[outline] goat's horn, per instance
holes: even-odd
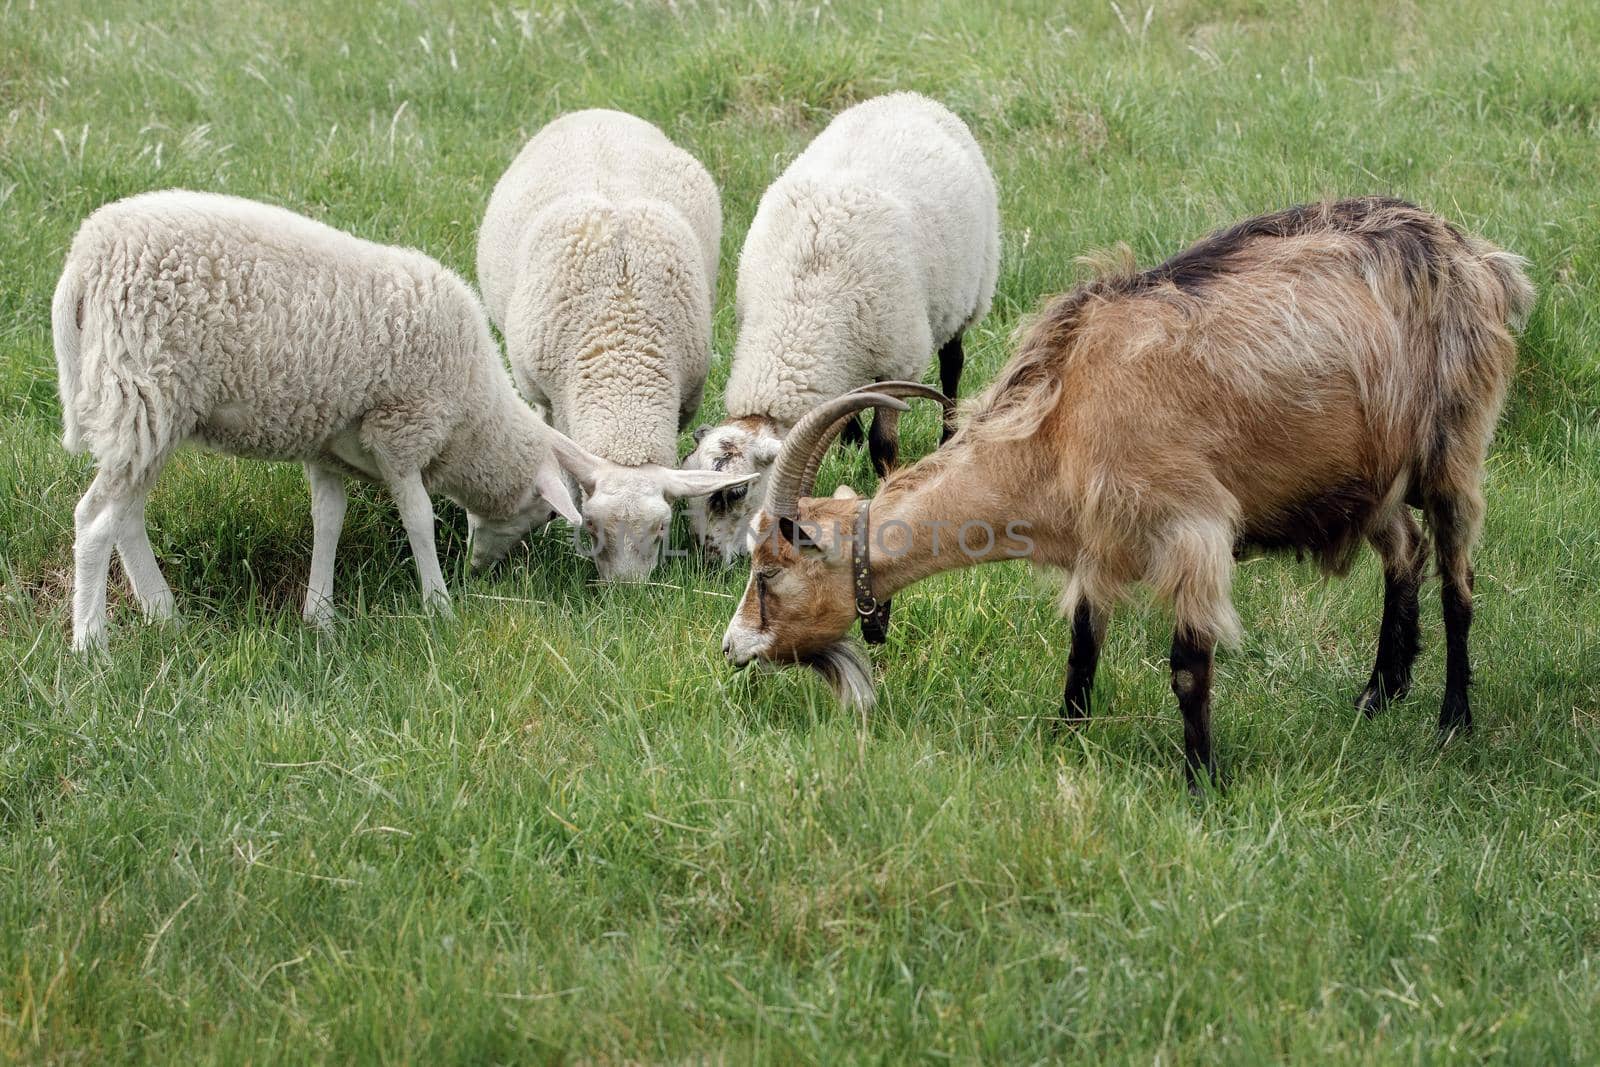
[[[922,383],[900,380],[890,380],[859,387],[844,395],[875,393],[902,399],[921,398],[935,400],[948,410],[955,406],[955,402],[940,391]],[[815,485],[817,474],[827,452],[827,445],[833,441],[853,415],[847,415],[837,421],[835,425],[823,438],[823,442],[810,457],[800,482],[803,492],[810,492]]]
[[[798,502],[802,495],[811,491],[815,481],[804,481],[812,456],[825,450],[842,427],[843,421],[861,410],[871,407],[886,407],[901,410],[910,409],[905,402],[880,393],[855,391],[830,400],[807,412],[787,435],[775,464],[765,507],[774,517],[798,519]]]

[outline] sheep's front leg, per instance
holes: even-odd
[[[413,552],[425,605],[447,616],[453,615],[435,547],[435,517],[429,496],[423,484],[420,472],[412,470],[387,476],[389,488],[394,497]]]
[[[1217,784],[1216,765],[1212,751],[1210,697],[1214,641],[1198,639],[1180,626],[1174,634],[1170,658],[1171,686],[1178,701],[1184,724],[1185,771],[1191,791],[1198,792],[1201,773],[1213,784]]]
[[[337,472],[319,465],[308,463],[306,469],[311,495],[313,530],[313,550],[303,615],[305,621],[320,628],[330,625],[334,617],[333,602],[335,558],[347,506],[347,496],[342,476]]]
[[[964,364],[963,335],[962,331],[958,331],[941,349],[938,354],[940,372],[941,390],[951,401],[957,399],[960,381]],[[948,441],[955,431],[954,411],[945,412],[940,444]]]
[[[891,408],[878,408],[874,410],[873,420],[868,435],[869,454],[876,474],[880,478],[886,477],[896,466],[898,459],[898,444],[899,440],[898,425],[900,412]]]

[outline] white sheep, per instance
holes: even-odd
[[[549,412],[552,424],[602,459],[571,467],[584,495],[582,510],[602,579],[642,580],[654,566],[670,523],[672,500],[728,488],[746,479],[740,475],[677,471],[677,435],[699,408],[709,359],[712,301],[721,228],[719,192],[703,166],[648,122],[620,112],[590,109],[551,121],[528,142],[495,187],[479,236],[478,268],[490,316],[504,333],[514,377],[526,397]]]
[[[188,440],[234,456],[304,462],[311,487],[314,543],[304,616],[317,625],[330,620],[334,559],[346,505],[344,475],[381,481],[394,496],[413,551],[425,600],[450,610],[436,551],[430,492],[441,492],[468,509],[474,566],[491,562],[554,509],[577,520],[559,463],[583,460],[581,450],[555,433],[517,395],[502,366],[480,302],[461,278],[421,252],[371,243],[281,208],[227,196],[174,190],[138,195],[100,208],[84,222],[73,242],[52,305],[66,448],[93,453],[98,473],[75,510],[74,649],[104,642],[108,559],[114,545],[146,617],[170,618],[175,603],[151,550],[144,519],[146,497],[166,460]]]
[[[965,124],[945,107],[916,93],[895,93],[868,100],[839,114],[763,195],[742,251],[737,286],[738,339],[726,393],[727,422],[697,432],[697,446],[684,463],[689,469],[761,473],[761,482],[689,503],[694,530],[705,549],[728,560],[746,552],[746,529],[765,488],[765,476],[786,434],[809,409],[873,381],[920,378],[932,352],[938,350],[942,390],[955,397],[963,363],[962,332],[988,311],[999,270],[1000,236],[996,185],[981,150]],[[879,410],[869,435],[873,462],[881,475],[894,465],[897,449],[897,411]]]

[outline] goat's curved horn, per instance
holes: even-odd
[[[767,499],[767,508],[774,516],[797,518],[799,497],[813,491],[817,472],[828,447],[839,434],[847,420],[868,406],[909,410],[901,398],[919,397],[936,400],[948,410],[955,402],[938,390],[921,383],[906,381],[886,381],[857,388],[808,412],[788,435],[776,464]]]
[[[954,408],[956,402],[937,389],[922,383],[902,380],[890,380],[859,387],[844,395],[875,393],[902,399],[923,398],[937,401],[947,410]],[[809,493],[815,485],[817,474],[826,455],[827,447],[842,430],[850,416],[845,416],[824,436],[822,444],[811,454],[801,480],[802,492]]]
[[[787,435],[775,464],[765,507],[774,517],[797,519],[799,498],[814,487],[814,473],[810,482],[805,480],[812,456],[821,454],[842,428],[843,421],[861,410],[871,407],[886,407],[901,410],[910,409],[905,402],[880,393],[855,391],[832,399],[807,412]]]

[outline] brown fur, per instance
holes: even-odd
[[[1512,333],[1530,311],[1534,295],[1518,259],[1401,200],[1368,198],[1300,207],[1256,218],[1213,235],[1149,271],[1115,270],[1051,301],[1027,330],[1019,349],[948,446],[885,482],[870,511],[874,532],[892,521],[1026,521],[1035,544],[1030,558],[1071,572],[1064,607],[1087,601],[1102,610],[1142,581],[1173,607],[1179,630],[1205,642],[1234,637],[1239,626],[1228,594],[1236,548],[1303,551],[1335,573],[1346,568],[1361,542],[1392,528],[1407,499],[1450,503],[1429,508],[1430,525],[1449,515],[1452,571],[1460,574],[1482,521],[1481,468],[1516,358]],[[766,625],[789,659],[831,644],[850,626],[849,552],[829,542],[798,565],[780,541],[764,538],[751,563],[785,584],[783,602],[800,610],[767,614]],[[874,574],[880,599],[930,573],[1007,556],[1008,539],[980,558],[934,549],[921,531],[900,558],[880,561]],[[853,502],[806,500],[802,519],[849,530]]]

